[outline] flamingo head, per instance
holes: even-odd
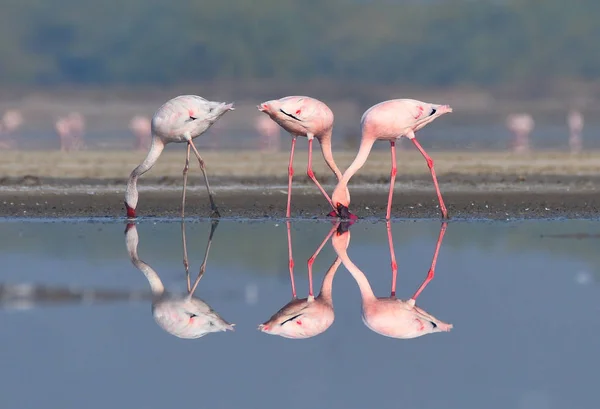
[[[127,218],[130,219],[135,219],[136,217],[136,212],[135,208],[131,206],[125,201],[124,203],[126,208],[127,214]]]
[[[350,204],[350,194],[348,188],[340,183],[334,190],[332,197],[332,201],[334,205],[336,210],[329,213],[329,217],[339,217],[346,220],[350,220],[353,222],[359,218],[356,215],[351,213],[348,208]]]

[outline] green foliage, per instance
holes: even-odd
[[[558,79],[596,79],[600,74],[600,27],[595,16],[600,15],[600,2],[593,0],[573,0],[567,4],[562,0],[507,0],[396,1],[306,0],[302,1],[266,0],[216,2],[203,0],[182,0],[175,2],[155,0],[108,0],[101,2],[66,0],[5,0],[0,18],[0,82],[31,84],[73,83],[78,84],[164,84],[228,79],[245,80],[255,79],[300,81],[318,78],[379,83],[404,83],[442,85],[524,82],[546,83]]]

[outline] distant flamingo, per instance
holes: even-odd
[[[234,110],[233,104],[209,101],[201,97],[193,95],[182,95],[169,100],[159,108],[152,118],[152,143],[147,156],[141,164],[133,170],[128,180],[125,198],[125,203],[128,218],[135,218],[138,200],[137,179],[153,167],[167,143],[176,142],[187,142],[187,148],[185,164],[183,171],[183,188],[181,212],[182,219],[184,217],[187,180],[187,175],[189,167],[190,149],[194,151],[200,166],[208,193],[211,207],[214,216],[220,217],[206,174],[205,164],[194,144],[193,139],[201,135],[207,130],[226,112]]]
[[[85,118],[78,112],[70,112],[66,118],[68,120],[69,124],[72,142],[73,146],[72,147],[73,150],[80,150],[85,148],[85,144],[84,137],[86,126]]]
[[[191,287],[189,273],[187,274],[187,294],[183,296],[168,294],[158,274],[146,263],[139,258],[137,251],[139,239],[136,224],[128,223],[125,231],[126,239],[126,247],[133,265],[143,273],[149,282],[153,296],[152,310],[155,321],[163,329],[176,337],[190,339],[199,338],[211,332],[234,331],[234,325],[227,322],[207,304],[203,301],[193,296],[200,280],[204,274],[211,242],[218,223],[213,222],[203,262],[196,280]],[[182,229],[184,248],[185,242],[184,226],[182,221]],[[185,251],[185,260],[187,265],[187,252]]]
[[[333,227],[308,261],[309,292],[307,298],[297,299],[293,269],[294,264],[292,254],[290,221],[286,221],[288,237],[288,246],[290,277],[292,292],[292,300],[283,307],[266,322],[260,325],[258,329],[265,333],[295,339],[303,339],[313,337],[326,331],[334,321],[334,312],[332,298],[332,285],[335,274],[341,263],[340,257],[336,257],[335,261],[327,271],[324,276],[319,295],[315,299],[313,291],[312,265],[316,257],[328,241],[337,227]]]
[[[433,278],[438,255],[447,225],[446,221],[442,225],[430,269],[425,280],[409,300],[403,300],[397,299],[395,294],[397,269],[393,247],[390,222],[388,220],[387,224],[389,245],[391,253],[393,277],[390,297],[376,297],[365,274],[351,261],[347,254],[347,249],[350,239],[350,231],[341,229],[333,236],[332,243],[336,252],[359,286],[362,300],[362,315],[363,321],[368,328],[377,333],[388,337],[404,339],[414,338],[431,333],[451,330],[453,325],[441,321],[415,305],[416,299]]]
[[[319,141],[324,159],[339,181],[341,173],[334,161],[331,146],[331,138],[334,121],[334,115],[330,108],[324,103],[314,98],[303,96],[289,96],[276,100],[266,101],[258,106],[259,111],[266,113],[274,121],[292,135],[291,149],[288,170],[288,193],[286,213],[288,219],[291,215],[291,189],[293,172],[293,159],[296,140],[298,136],[306,136],[308,140],[308,159],[307,174],[313,181],[335,211],[333,204],[329,196],[317,180],[312,169],[312,145],[314,137]]]
[[[135,137],[134,148],[136,150],[144,151],[149,149],[151,141],[151,122],[149,118],[139,115],[135,115],[131,120],[129,124],[129,130],[133,133]]]
[[[567,120],[568,126],[570,131],[569,142],[570,149],[572,154],[580,153],[582,149],[582,132],[584,124],[583,116],[580,112],[575,110],[571,110],[567,116]]]
[[[11,135],[21,126],[23,122],[23,118],[20,111],[14,109],[10,109],[5,112],[0,120],[0,137],[3,139],[0,139],[0,149],[5,149],[7,150],[15,148],[17,144],[15,139]]]
[[[438,184],[433,161],[422,147],[416,138],[415,133],[441,115],[452,112],[452,108],[447,105],[441,105],[428,103],[410,99],[397,99],[382,102],[368,109],[363,115],[361,119],[362,138],[357,156],[342,176],[332,195],[332,200],[339,215],[345,219],[356,219],[357,217],[349,212],[350,196],[347,186],[350,179],[365,163],[375,142],[379,140],[389,141],[391,146],[391,159],[392,165],[386,219],[390,220],[392,200],[397,169],[396,164],[396,150],[395,145],[397,140],[404,136],[411,140],[425,159],[429,168],[440,204],[440,208],[443,218],[449,218]]]
[[[262,152],[278,152],[280,149],[281,136],[280,138],[280,127],[268,117],[263,115],[256,116],[255,127],[260,136],[260,144]]]
[[[2,124],[1,129],[2,127],[3,132],[10,134],[14,132],[22,125],[23,121],[23,117],[20,111],[15,109],[8,109],[3,115],[2,120]]]
[[[72,147],[72,136],[69,121],[65,118],[61,117],[56,120],[55,125],[55,129],[59,137],[60,145],[60,150],[66,152],[71,151]]]
[[[520,114],[512,114],[507,117],[506,124],[508,128],[514,135],[512,143],[512,148],[513,152],[518,154],[525,153],[530,151],[530,142],[529,137],[535,125],[533,118],[528,113],[522,113]]]

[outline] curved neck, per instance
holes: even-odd
[[[152,139],[151,147],[144,161],[131,172],[127,185],[126,192],[125,201],[131,208],[136,209],[138,199],[137,184],[137,179],[152,168],[163,151],[165,146],[162,140],[155,136]]]
[[[319,140],[322,153],[324,159],[326,163],[336,176],[338,182],[342,179],[342,174],[335,162],[333,157],[332,150],[331,140],[332,130],[330,130],[324,135],[325,137]]]
[[[318,297],[331,306],[333,305],[332,298],[332,290],[333,280],[336,273],[341,263],[340,257],[338,256],[333,263],[324,276],[320,291]]]
[[[370,137],[365,137],[364,133],[357,155],[354,160],[348,168],[344,173],[342,177],[342,182],[346,185],[349,181],[352,176],[364,165],[369,155],[375,141],[375,139]]]
[[[140,259],[137,253],[137,248],[139,240],[136,227],[132,227],[126,234],[126,245],[129,256],[132,263],[136,268],[142,272],[148,281],[151,289],[152,294],[156,297],[162,296],[165,292],[165,288],[158,274],[147,264]]]
[[[357,283],[360,291],[363,304],[368,301],[376,299],[372,289],[365,275],[350,259],[347,254],[346,247],[337,245],[334,244],[334,248],[339,257],[344,265],[348,270],[351,274]]]

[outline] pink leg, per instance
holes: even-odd
[[[412,138],[412,141],[421,153],[425,159],[430,170],[440,205],[440,209],[442,213],[442,217],[445,219],[448,219],[448,213],[441,194],[438,183],[436,175],[434,168],[434,162],[422,147],[416,138]]]
[[[309,136],[308,143],[308,159],[307,174],[313,181],[321,192],[325,197],[335,212],[336,210],[329,196],[317,180],[312,169],[312,150],[313,138]]]
[[[309,297],[314,297],[313,289],[312,268],[314,261],[316,257],[320,252],[324,246],[331,237],[337,228],[336,224],[329,232],[325,238],[312,256],[308,260],[307,265],[308,269],[309,285]]]
[[[388,200],[386,216],[386,220],[390,220],[391,216],[391,211],[392,199],[394,190],[395,180],[397,172],[396,157],[395,141],[390,141],[391,149],[391,158],[392,164],[390,178],[390,186]]]
[[[293,271],[294,265],[292,250],[291,233],[291,225],[290,221],[286,221],[287,231],[288,245],[289,265],[289,269],[291,285],[292,294],[292,298],[296,299],[296,293],[294,275]]]
[[[292,139],[291,149],[288,170],[288,195],[287,202],[286,217],[290,219],[291,213],[291,195],[292,179],[294,171],[293,170],[293,160],[296,140],[298,136],[293,136]]]
[[[420,294],[434,277],[435,273],[435,269],[439,252],[446,230],[447,226],[447,222],[443,222],[440,231],[431,265],[426,278],[418,289],[415,294],[410,298],[415,301]]]
[[[392,277],[391,292],[391,297],[395,297],[396,295],[397,270],[397,265],[394,248],[390,221],[387,221],[386,223],[391,260]]]

